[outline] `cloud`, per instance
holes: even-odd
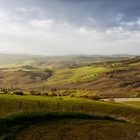
[[[78,26],[66,20],[62,20],[48,17],[41,18],[37,17],[27,18],[24,17],[7,10],[2,10],[1,8],[0,13],[0,51],[6,51],[13,50],[17,52],[24,53],[44,54],[49,55],[77,54],[100,54],[125,53],[140,54],[139,44],[140,44],[139,38],[140,38],[140,30],[131,30],[129,26],[139,27],[140,23],[139,19],[131,21],[124,22],[123,20],[124,14],[118,13],[116,17],[111,17],[114,19],[117,19],[112,21],[119,21],[119,25],[113,26],[108,27],[103,30],[99,30],[99,28],[95,26],[88,26],[87,24]],[[87,18],[88,22],[97,23],[97,20],[94,18]],[[28,13],[30,9],[19,9],[20,11]]]
[[[33,28],[44,29],[45,28],[46,29],[51,28],[52,25],[53,27],[54,21],[50,19],[40,20],[34,19],[36,20],[33,20],[29,21],[31,25]]]

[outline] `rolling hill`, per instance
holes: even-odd
[[[29,90],[33,89],[36,90],[49,90],[55,88],[62,90],[67,89],[71,90],[84,89],[91,90],[95,93],[108,97],[130,97],[139,96],[140,90],[140,59],[139,57],[125,56],[117,57],[119,56],[100,56],[102,57],[96,56],[68,56],[56,57],[34,56],[29,56],[25,57],[23,54],[20,58],[20,55],[16,56],[0,56],[1,57],[9,62],[7,67],[3,67],[6,62],[4,61],[0,63],[1,68],[0,71],[0,88],[17,88]],[[16,64],[14,63],[14,59],[16,60]]]
[[[118,103],[108,102],[94,101],[83,99],[64,97],[61,99],[57,97],[28,96],[0,95],[0,106],[1,104],[0,113],[1,117],[0,118],[0,139],[3,140],[34,140],[39,139],[50,140],[54,139],[63,140],[67,139],[68,140],[76,139],[85,140],[90,140],[94,139],[99,140],[122,140],[129,139],[133,140],[139,137],[140,124],[139,126],[140,119],[140,107],[134,105],[137,103]],[[21,106],[19,109],[19,100],[21,102]],[[60,106],[58,107],[58,102]]]

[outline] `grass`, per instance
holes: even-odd
[[[130,102],[125,102],[125,104],[136,107],[140,108],[140,101],[128,101]]]
[[[55,127],[60,120],[60,124],[63,124],[63,128],[65,128],[63,123],[68,120],[67,124],[71,122],[70,127],[80,129],[74,122],[82,124],[82,130],[80,130],[76,133],[81,133],[81,131],[85,131],[86,126],[90,131],[92,126],[97,132],[97,126],[105,126],[102,128],[103,132],[106,132],[105,127],[109,128],[111,132],[115,127],[110,125],[117,125],[115,130],[119,131],[123,128],[120,128],[125,126],[125,130],[129,126],[134,129],[139,129],[140,115],[140,110],[139,108],[122,103],[105,102],[82,99],[67,97],[60,98],[58,97],[51,97],[33,96],[27,95],[23,96],[13,95],[0,95],[0,117],[1,115],[0,122],[0,140],[14,140],[17,134],[24,130],[25,130],[31,126],[31,131],[34,131],[34,129],[38,132],[42,131],[44,132],[46,127],[48,129],[54,126]],[[23,135],[30,135],[33,133],[27,132]],[[40,124],[46,124],[44,127],[40,128]],[[135,121],[135,123],[131,123],[127,121]],[[21,105],[19,110],[19,104],[21,100]],[[85,124],[82,120],[86,120]],[[108,123],[104,124],[106,120]],[[119,126],[120,122],[122,127]],[[91,127],[91,122],[93,123]],[[64,134],[61,132],[62,136]],[[33,126],[34,126],[35,124],[35,128]],[[58,105],[59,102],[59,107]],[[52,126],[51,124],[52,121]],[[50,122],[50,127],[49,125]]]
[[[98,77],[99,79],[100,74],[106,73],[107,72],[111,72],[115,70],[122,69],[124,68],[115,68],[99,67],[87,66],[85,67],[75,68],[69,69],[71,68],[60,69],[56,69],[54,72],[53,76],[49,78],[48,83],[48,85],[51,84],[64,83],[62,84],[67,83],[74,83],[85,82],[97,79]]]
[[[100,113],[98,114],[105,113],[103,114],[107,113],[112,110],[117,108],[122,107],[122,105],[113,103],[100,102],[96,101],[81,99],[67,97],[61,98],[55,97],[51,98],[53,97],[32,96],[25,96],[7,95],[0,95],[0,107],[1,105],[0,111],[0,115],[3,116],[19,111],[20,112],[23,111],[23,112],[30,111],[37,111],[44,110],[52,112],[53,111],[55,112],[57,109],[58,101],[60,104],[59,110],[63,112],[70,112],[72,109],[73,104],[74,106],[74,111],[81,111],[81,106],[83,112],[88,112],[92,111],[95,113]],[[21,109],[19,110],[19,104],[21,100]],[[39,104],[40,101],[40,106]]]
[[[16,137],[16,140],[21,140],[26,139],[30,140],[31,139],[33,140],[38,139],[53,140],[51,139],[60,140],[85,140],[95,140],[93,139],[100,140],[124,140],[126,136],[130,138],[128,139],[134,139],[134,137],[136,134],[136,133],[138,130],[137,126],[134,125],[129,123],[124,123],[115,121],[97,120],[75,119],[65,119],[62,121],[63,120],[59,120],[51,122],[45,122],[37,124],[34,124],[30,126],[21,132],[20,131]],[[121,131],[121,135],[120,133]]]
[[[10,115],[14,113],[21,112],[41,112],[39,111],[46,112],[64,112],[73,113],[71,112],[78,113],[84,113],[89,114],[104,115],[117,116],[118,118],[122,118],[131,119],[136,116],[140,112],[139,108],[134,107],[129,105],[118,103],[105,102],[89,100],[84,99],[80,99],[68,97],[58,98],[60,97],[52,97],[32,96],[27,95],[23,96],[11,95],[0,95],[0,113],[1,117],[6,117],[4,116]],[[21,101],[21,106],[20,104]],[[59,102],[59,106],[58,104]]]
[[[0,119],[0,139],[3,140],[5,139],[10,140],[14,139],[14,135],[18,132],[33,124],[42,123],[40,122],[48,121],[63,120],[70,120],[74,119],[83,120],[100,120],[124,122],[125,121],[115,119],[115,118],[107,116],[91,115],[82,114],[60,113],[49,113],[41,112],[37,113],[33,112],[35,113],[22,113],[10,116],[6,118]]]

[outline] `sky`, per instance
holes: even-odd
[[[83,54],[89,55],[100,54],[108,55],[115,54],[125,54],[140,55],[140,0],[0,0],[0,53],[23,53],[32,54],[55,55],[60,55]]]

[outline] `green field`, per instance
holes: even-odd
[[[59,69],[55,71],[53,76],[48,80],[48,84],[53,84],[51,85],[55,84],[54,85],[59,83],[61,84],[76,83],[82,82],[86,82],[97,79],[99,78],[100,74],[113,71],[114,70],[116,69],[111,68],[99,67],[87,66],[89,67],[84,67],[69,69],[68,68],[64,69]]]
[[[113,139],[113,135],[110,134],[116,130],[116,134],[119,135],[119,131],[122,129],[126,130],[122,133],[124,134],[130,132],[132,137],[134,137],[140,129],[140,124],[139,126],[140,118],[140,108],[130,105],[133,103],[128,104],[124,103],[120,103],[95,101],[91,100],[66,97],[58,98],[60,97],[50,97],[34,96],[26,95],[22,96],[12,95],[0,95],[0,114],[1,118],[0,119],[0,123],[1,139],[23,139],[22,135],[28,139],[34,139],[39,138],[40,134],[43,138],[41,139],[55,139],[58,134],[58,139],[65,139],[63,131],[70,133],[74,136],[77,136],[78,138],[83,140],[90,139],[87,134],[91,137],[96,137],[94,131],[96,132],[98,137],[100,137],[96,139],[102,138],[99,136],[104,133],[105,140],[108,138]],[[115,138],[117,139],[123,140],[124,137],[121,136],[120,138],[114,135]],[[44,130],[48,130],[51,134],[43,134],[47,131]],[[99,134],[97,130],[98,126],[101,130]],[[67,139],[70,139],[69,135],[66,135]],[[87,133],[86,130],[90,130],[90,133]],[[58,130],[55,133],[55,128]],[[106,125],[107,130],[105,128]],[[79,127],[79,129],[75,129]]]
[[[137,107],[140,103],[139,102],[122,103],[109,102],[99,101],[84,99],[75,98],[67,97],[51,97],[37,96],[23,95],[25,96],[11,95],[0,95],[0,104],[1,108],[0,109],[0,113],[1,117],[4,117],[11,114],[19,112],[36,112],[40,111],[53,112],[67,112],[82,113],[102,115],[109,115],[113,116],[123,117],[127,119],[131,118],[132,120],[131,116],[132,114],[136,116],[139,111],[139,108]],[[137,103],[137,106],[135,108],[136,103]]]
[[[67,97],[60,97],[62,98],[56,97],[51,97],[33,96],[27,95],[23,96],[11,95],[0,95],[0,104],[1,108],[0,111],[0,115],[3,116],[11,114],[18,112],[27,112],[38,111],[57,112],[72,112],[72,108],[73,108],[73,112],[87,113],[90,114],[90,113],[101,114],[107,115],[109,112],[115,115],[115,111],[114,113],[113,110],[124,107],[124,109],[130,108],[129,106],[121,104],[114,103],[110,103],[97,101],[82,99]],[[19,110],[20,103],[21,101],[21,106]],[[58,109],[58,105],[59,103],[59,107]]]
[[[140,102],[138,101],[128,101],[130,102],[125,102],[125,104],[129,105],[140,108]]]

